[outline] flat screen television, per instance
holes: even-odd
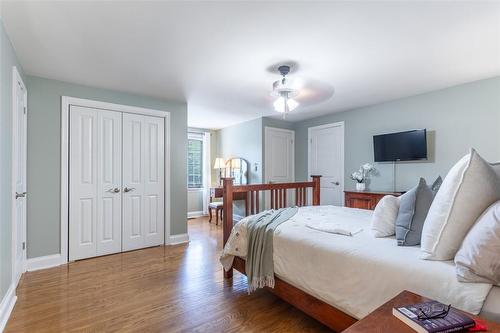
[[[427,159],[427,150],[426,129],[418,129],[416,130],[378,135],[373,136],[374,154],[374,162],[403,161],[422,160]]]

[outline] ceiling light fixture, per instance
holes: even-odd
[[[278,68],[278,70],[282,76],[282,79],[278,80],[273,83],[273,89],[270,95],[277,98],[273,104],[275,111],[283,113],[283,119],[285,119],[287,114],[299,106],[299,103],[292,98],[298,96],[299,92],[298,90],[293,88],[290,82],[285,76],[290,73],[290,66],[283,65]]]

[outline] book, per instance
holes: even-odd
[[[442,307],[440,308],[445,308],[448,306],[436,301],[427,302],[409,305],[401,307],[393,308],[393,315],[409,326],[417,332],[422,333],[438,333],[459,332],[475,326],[475,323],[473,319],[461,312],[453,308],[451,308],[446,316],[442,318],[423,319],[419,319],[420,309]]]

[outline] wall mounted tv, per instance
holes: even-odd
[[[419,160],[423,160],[427,159],[427,148],[426,129],[418,129],[416,130],[378,135],[373,136],[374,156],[374,162],[380,162],[407,161]]]

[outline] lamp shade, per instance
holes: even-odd
[[[294,100],[287,97],[282,96],[277,99],[273,104],[275,111],[279,112],[284,113],[294,110],[300,104]]]
[[[226,162],[225,162],[224,158],[219,158],[221,157],[217,158],[216,157],[214,165],[214,169],[220,169],[225,168],[225,166]]]

